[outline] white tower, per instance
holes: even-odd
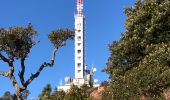
[[[84,51],[85,47],[84,49],[85,42],[84,39],[85,41],[84,37],[85,39],[84,34],[85,34],[84,31],[84,17],[82,12],[83,8],[83,0],[77,0],[77,14],[75,16],[75,77],[74,84],[79,85],[81,85],[85,83],[85,78],[84,80],[85,76],[85,49]]]
[[[77,0],[77,14],[75,16],[75,78],[72,79],[71,77],[66,77],[65,80],[65,85],[61,86],[58,86],[58,91],[62,90],[67,91],[70,89],[72,84],[79,86],[83,86],[81,85],[86,84],[90,86],[98,87],[100,85],[96,84],[92,84],[94,83],[93,81],[93,77],[94,73],[96,70],[96,68],[92,67],[92,70],[87,70],[87,66],[85,64],[85,31],[84,27],[85,25],[84,23],[85,19],[82,12],[83,8],[83,0]]]

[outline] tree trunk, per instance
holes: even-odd
[[[17,100],[22,100],[22,97],[21,92],[17,92]]]
[[[20,88],[17,83],[15,86],[16,92],[17,100],[22,100],[22,96]]]

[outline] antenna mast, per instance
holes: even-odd
[[[83,0],[77,0],[77,14],[78,16],[82,16],[83,12],[82,14],[83,8]]]

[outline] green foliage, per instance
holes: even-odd
[[[65,98],[66,94],[63,90],[59,91],[58,91],[56,87],[55,91],[51,94],[51,99],[49,100],[63,100]]]
[[[11,100],[11,95],[9,91],[6,91],[3,96],[4,97],[0,98],[0,100]]]
[[[126,31],[122,35],[119,41],[115,41],[109,46],[110,52],[111,50],[111,55],[108,60],[107,67],[103,70],[110,75],[111,83],[107,90],[108,96],[109,94],[115,100],[119,99],[124,100],[139,99],[142,95],[151,99],[154,98],[160,98],[164,89],[170,85],[170,80],[169,82],[170,76],[170,48],[170,15],[170,0],[137,0],[134,7],[130,7],[125,9],[125,13],[127,14],[126,25]]]
[[[66,40],[71,39],[75,38],[74,37],[74,31],[72,31],[68,29],[58,29],[56,30],[51,32],[48,36],[48,37],[50,40],[52,44],[55,44],[53,45],[57,48],[61,46],[64,46],[66,44]]]
[[[11,96],[9,91],[7,91],[4,93],[4,97],[10,97]]]
[[[85,89],[88,87],[84,86],[82,87],[84,88],[78,88],[77,86],[73,85],[65,97],[65,100],[90,100],[90,98],[88,94]]]
[[[9,78],[15,88],[15,93],[18,99],[26,99],[29,94],[29,91],[27,91],[27,88],[30,83],[36,78],[40,75],[41,71],[46,67],[52,67],[54,64],[55,57],[56,53],[58,50],[58,48],[63,46],[66,45],[66,41],[69,39],[73,39],[74,35],[74,32],[68,29],[59,29],[51,32],[48,36],[52,43],[54,44],[55,48],[52,54],[52,58],[50,62],[45,62],[40,65],[39,69],[26,80],[24,76],[26,67],[25,64],[26,57],[28,57],[29,52],[30,54],[30,49],[35,45],[37,41],[34,40],[34,39],[37,34],[37,33],[31,24],[30,22],[27,27],[12,27],[7,29],[3,28],[0,28],[0,60],[2,60],[4,62],[8,63],[9,67],[9,71],[5,72],[0,72],[0,76],[4,76]],[[50,99],[51,88],[48,84],[47,86],[40,96],[40,97],[42,100],[46,100]],[[14,76],[18,74],[14,71],[15,67],[14,64],[15,60],[20,60],[21,69],[18,73],[19,79],[21,84],[16,80],[16,76]]]
[[[0,31],[0,52],[5,52],[9,57],[13,56],[17,58],[26,57],[27,57],[27,56],[30,51],[30,50],[32,47],[36,42],[34,39],[34,38],[37,33],[34,29],[31,24],[27,24],[29,25],[25,28],[23,27],[13,27],[12,29],[12,27],[8,29],[1,28]]]
[[[49,84],[47,84],[44,88],[41,94],[39,95],[39,99],[42,100],[52,100],[50,99],[51,95],[51,90],[52,92],[51,85]]]
[[[51,87],[49,83],[43,90],[41,94],[39,96],[40,100],[91,100],[90,97],[90,92],[92,89],[92,88],[86,85],[81,86],[80,88],[74,85],[71,86],[71,89],[66,92],[65,92],[62,90],[58,91],[57,88],[54,90],[55,91],[51,93]]]
[[[105,81],[101,83],[100,86],[104,86],[105,87],[109,85],[109,81]]]

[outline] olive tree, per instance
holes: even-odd
[[[58,29],[51,32],[48,36],[48,37],[53,45],[54,44],[55,49],[54,50],[52,53],[52,57],[50,61],[46,62],[43,62],[39,67],[36,72],[30,75],[28,79],[27,80],[24,76],[26,66],[25,65],[25,61],[28,56],[30,53],[31,48],[36,44],[35,36],[37,35],[37,32],[30,23],[29,23],[27,27],[12,27],[5,29],[6,28],[1,28],[0,31],[0,60],[8,64],[9,71],[0,72],[0,75],[6,77],[10,79],[15,89],[15,93],[17,96],[18,100],[22,100],[22,93],[27,90],[28,85],[36,78],[37,78],[42,71],[45,67],[51,67],[54,65],[55,55],[59,48],[65,45],[67,40],[69,39],[73,39],[74,33],[74,32],[68,29]],[[14,66],[14,62],[19,60],[20,64],[20,70],[18,73],[19,83],[16,79],[17,76],[13,73],[17,73],[16,72],[15,68],[19,66]],[[20,84],[21,82],[21,86]]]

